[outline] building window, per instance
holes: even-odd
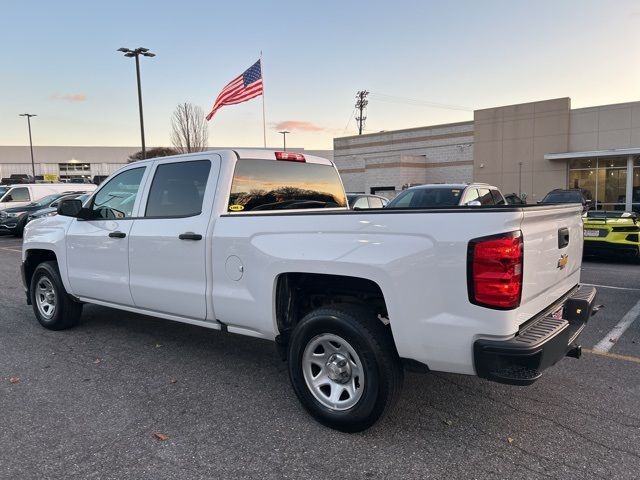
[[[627,165],[627,157],[608,157],[604,158],[574,159],[569,162],[569,188],[578,188],[582,190],[586,198],[592,201],[592,207],[598,210],[624,210],[626,199]],[[640,212],[640,175],[635,176],[640,170],[640,166],[634,168],[633,191],[633,209]],[[634,165],[638,165],[639,161],[635,158]]]
[[[59,175],[61,180],[66,180],[74,178],[90,178],[91,169],[89,164],[76,162],[71,162],[67,163],[62,163],[58,164],[59,170]]]

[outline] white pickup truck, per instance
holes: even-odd
[[[22,268],[27,297],[40,324],[55,331],[77,325],[85,302],[275,341],[288,366],[293,389],[306,409],[323,424],[349,432],[367,429],[393,404],[401,388],[404,368],[468,374],[503,383],[527,385],[540,378],[542,371],[566,356],[578,357],[581,351],[576,339],[594,310],[595,288],[579,285],[583,241],[580,205],[510,206],[348,210],[343,187],[335,166],[329,160],[295,153],[254,150],[225,150],[148,160],[130,164],[113,174],[83,205],[78,199],[62,202],[56,215],[29,223],[25,231]]]

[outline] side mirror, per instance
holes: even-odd
[[[79,218],[82,210],[82,202],[77,199],[68,199],[60,202],[57,208],[57,214],[59,215]]]
[[[467,202],[465,206],[478,207],[482,206],[482,204],[481,202],[477,200],[472,200],[474,201]]]

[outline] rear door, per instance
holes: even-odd
[[[579,205],[551,206],[522,208],[523,216],[521,223],[524,249],[523,258],[523,286],[521,306],[528,316],[538,313],[551,304],[579,282],[583,245],[581,209]]]
[[[139,218],[135,222],[130,233],[129,255],[130,273],[130,290],[136,307],[201,320],[207,318],[206,297],[207,274],[206,269],[208,255],[206,234],[212,215],[213,203],[220,166],[220,157],[216,154],[177,162],[173,159],[159,160],[154,165],[149,184],[142,201]]]

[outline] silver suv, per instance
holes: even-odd
[[[469,184],[426,184],[408,188],[393,199],[386,208],[432,208],[452,206],[481,206],[502,205],[506,204],[505,198],[497,187],[482,183],[471,183]]]

